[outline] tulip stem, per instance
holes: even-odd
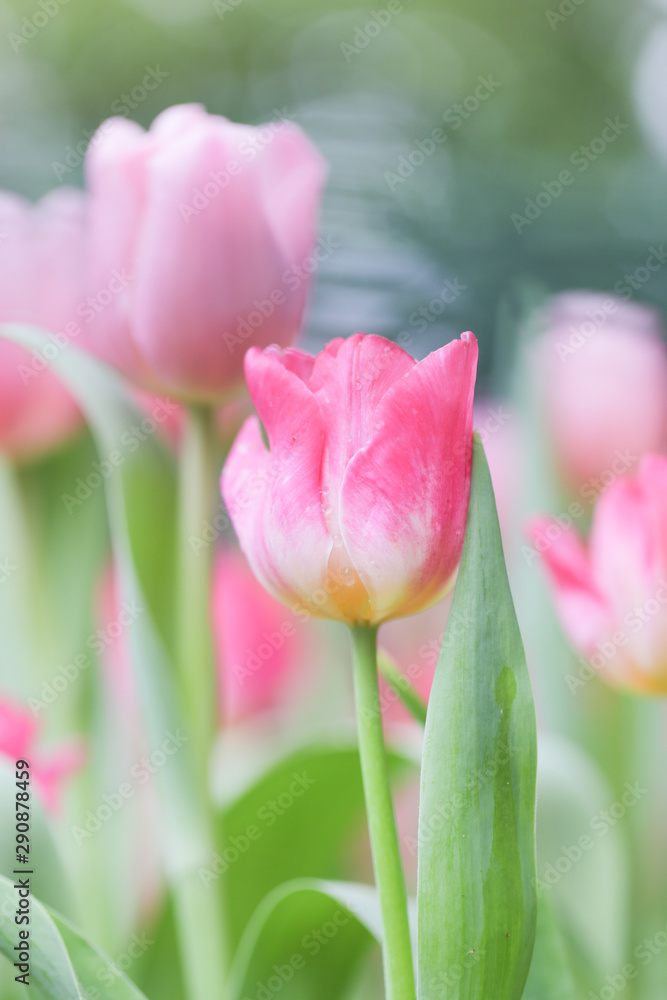
[[[387,1000],[415,1000],[416,993],[405,880],[401,857],[383,734],[377,668],[377,628],[368,626],[352,626],[355,696],[361,765],[375,875],[379,893],[384,932],[383,953]]]
[[[218,470],[213,409],[205,406],[192,406],[186,410],[184,436],[181,446],[179,497],[179,526],[177,620],[177,653],[186,712],[191,728],[191,745],[198,774],[205,782],[216,726],[217,704],[211,620],[211,590],[213,555],[213,545],[193,546],[192,541],[200,537],[204,525],[213,521]]]
[[[213,546],[200,547],[191,543],[201,536],[203,527],[213,519],[219,466],[215,432],[215,411],[209,406],[191,406],[185,412],[185,424],[179,463],[179,523],[176,607],[176,653],[185,720],[190,741],[193,784],[201,809],[208,846],[213,854],[215,821],[209,790],[209,763],[216,731],[217,703],[211,617],[211,598]],[[223,913],[223,893],[218,885],[205,886],[194,869],[183,873],[174,886],[175,904],[182,964],[188,1000],[209,1000],[222,996],[229,955]]]

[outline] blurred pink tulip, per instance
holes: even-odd
[[[58,336],[52,350],[59,351],[82,331],[76,317],[84,296],[84,235],[85,201],[82,193],[73,189],[63,188],[52,192],[34,207],[13,194],[0,193],[0,323],[31,323]],[[78,428],[81,422],[79,410],[63,384],[48,370],[48,359],[28,352],[10,342],[0,340],[0,449],[18,458],[28,457],[46,451],[62,442]]]
[[[29,762],[31,780],[39,792],[46,810],[53,813],[58,811],[62,784],[82,767],[85,759],[83,744],[77,740],[63,742],[48,750],[36,749],[40,726],[31,714],[2,697],[0,701],[0,754],[8,758],[14,767],[19,759]]]
[[[521,496],[523,473],[521,439],[518,415],[511,410],[508,404],[499,400],[485,399],[474,406],[474,426],[480,435],[490,470],[500,525],[504,536],[510,532]]]
[[[614,297],[584,292],[574,292],[558,296],[552,301],[547,318],[548,328],[539,353],[540,383],[543,388],[548,428],[562,475],[571,489],[596,493],[620,473],[628,472],[644,454],[662,450],[667,442],[667,350],[662,340],[659,317],[652,310]]]
[[[280,121],[257,127],[235,124],[194,104],[172,107],[158,116],[148,132],[122,118],[105,122],[89,145],[86,165],[91,197],[91,294],[100,304],[92,329],[92,349],[146,387],[187,400],[221,401],[243,382],[243,352],[252,344],[292,344],[301,327],[311,272],[316,269],[318,258],[313,255],[316,219],[325,172],[324,161],[297,125]]]
[[[470,332],[417,363],[395,344],[380,337],[360,334],[332,341],[316,358],[295,350],[251,349],[246,356],[246,375],[250,393],[269,440],[267,450],[258,418],[247,419],[228,457],[222,477],[223,494],[242,547],[255,573],[268,589],[290,606],[298,602],[312,614],[353,623],[376,623],[417,612],[436,602],[451,584],[461,554],[469,491],[472,435],[472,407],[478,344]]]
[[[529,526],[535,549],[543,555],[563,626],[572,642],[588,660],[590,666],[613,684],[649,693],[667,693],[667,457],[654,455],[643,457],[637,476],[617,481],[601,496],[595,508],[590,543],[586,546],[571,527],[566,529],[549,518],[537,519]]]
[[[448,595],[429,608],[409,618],[390,621],[383,625],[379,634],[380,649],[390,656],[425,702],[428,700],[451,606],[452,594]],[[380,677],[382,715],[385,723],[392,725],[412,722],[412,717],[389,684]]]
[[[229,724],[276,706],[303,655],[304,644],[302,623],[259,584],[243,555],[237,550],[224,549],[218,554],[215,566],[213,597],[213,623],[218,659],[221,714]]]

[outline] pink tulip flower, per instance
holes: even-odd
[[[84,297],[84,232],[85,202],[83,194],[73,189],[63,188],[52,192],[34,207],[13,194],[0,193],[0,323],[27,323],[36,325],[56,335],[48,350],[58,353],[82,332],[77,311]],[[46,451],[67,439],[81,425],[81,415],[70,394],[48,367],[49,354],[31,353],[8,341],[0,340],[0,450],[18,458],[29,457]]]
[[[0,700],[0,754],[8,759],[14,767],[19,759],[29,762],[30,777],[33,787],[37,789],[46,810],[51,813],[58,812],[62,784],[83,766],[85,755],[82,742],[75,740],[64,742],[48,750],[36,747],[40,726],[30,713],[18,707],[2,696]]]
[[[297,126],[280,120],[255,128],[207,114],[199,105],[175,106],[159,115],[147,132],[124,118],[105,121],[89,146],[85,168],[91,195],[91,247],[90,290],[97,314],[91,326],[92,349],[148,389],[189,401],[222,401],[243,382],[243,353],[252,344],[292,344],[300,330],[312,271],[325,251],[314,252],[314,232],[325,168],[322,158]]]
[[[530,531],[536,550],[542,553],[563,627],[573,643],[587,659],[590,667],[613,684],[648,693],[667,693],[667,457],[652,455],[643,458],[636,476],[619,480],[603,493],[595,507],[590,541],[585,545],[572,527],[565,529],[555,521],[545,518],[532,521]]]
[[[470,332],[417,363],[397,345],[378,336],[360,334],[332,341],[316,358],[295,350],[251,349],[246,356],[246,379],[259,416],[246,420],[223,469],[222,492],[243,549],[259,580],[285,604],[307,608],[311,614],[352,623],[378,624],[391,618],[415,613],[438,601],[451,584],[461,555],[469,492],[472,437],[472,407],[477,357],[477,341]],[[267,433],[269,448],[265,445],[259,419]]]
[[[616,476],[631,470],[645,453],[663,450],[667,441],[667,349],[662,341],[659,317],[651,309],[598,293],[575,292],[556,296],[547,315],[548,331],[541,345],[539,382],[543,388],[548,431],[556,454],[558,466],[569,488],[581,492],[587,489],[595,494]]]
[[[223,549],[218,556],[215,566],[212,607],[214,632],[217,652],[221,715],[230,724],[277,706],[296,667],[303,660],[304,646],[303,624],[294,614],[289,612],[259,584],[243,555],[237,550]]]

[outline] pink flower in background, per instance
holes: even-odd
[[[583,292],[574,292],[557,296],[552,302],[547,317],[548,331],[541,345],[539,383],[543,389],[548,429],[560,469],[569,486],[577,490],[588,487],[596,492],[618,474],[628,472],[645,453],[663,450],[667,441],[667,350],[662,340],[659,317],[653,310],[605,295]]]
[[[57,335],[65,345],[81,333],[77,311],[84,298],[84,239],[85,201],[82,193],[73,189],[63,188],[50,193],[34,207],[14,194],[0,193],[0,323],[31,323]],[[43,359],[7,341],[0,340],[0,449],[18,458],[28,457],[46,451],[67,439],[81,425],[81,415],[71,396]],[[53,350],[64,349],[57,341]]]
[[[41,797],[46,810],[53,813],[58,811],[61,793],[61,786],[83,766],[85,754],[82,742],[77,740],[63,742],[47,750],[36,747],[40,726],[30,713],[2,697],[0,701],[0,754],[9,759],[13,767],[20,758],[29,762],[31,780]]]
[[[500,525],[504,536],[511,532],[523,486],[524,464],[518,415],[511,408],[507,402],[497,399],[486,398],[474,406],[474,426],[480,435],[490,470]]]
[[[221,716],[228,722],[234,722],[276,706],[284,694],[286,686],[303,656],[304,647],[303,624],[259,584],[242,553],[237,550],[223,549],[216,558],[212,604],[213,623],[218,659]]]
[[[268,450],[257,417],[246,420],[227,460],[222,479],[223,494],[242,547],[255,573],[268,589],[290,606],[301,602],[312,614],[352,622],[378,623],[394,617],[416,613],[437,601],[451,584],[460,557],[468,504],[472,435],[472,408],[478,344],[469,332],[418,363],[395,344],[380,337],[360,334],[332,341],[316,358],[295,350],[249,350],[245,367],[250,394],[268,437]]]
[[[292,344],[301,328],[311,272],[317,268],[313,238],[326,165],[298,126],[280,121],[257,127],[235,124],[194,104],[172,107],[158,116],[148,132],[123,118],[106,121],[89,145],[86,167],[91,196],[91,265],[89,277],[91,295],[105,301],[92,326],[92,349],[146,387],[187,400],[219,401],[242,383],[244,351],[252,344]]]
[[[448,594],[444,599],[417,615],[387,622],[379,631],[379,649],[390,656],[425,702],[428,700],[451,606],[452,594]],[[391,725],[411,722],[413,718],[388,683],[380,677],[382,718]]]
[[[667,693],[667,457],[653,455],[642,459],[637,476],[620,480],[608,488],[596,505],[589,544],[584,544],[572,528],[564,529],[550,518],[536,519],[530,527],[533,543],[543,555],[562,624],[570,639],[594,669],[612,683],[644,692]]]

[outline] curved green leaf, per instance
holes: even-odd
[[[271,889],[297,878],[340,878],[343,874],[344,860],[357,840],[361,845],[364,835],[364,800],[358,748],[342,741],[329,745],[323,743],[302,747],[289,753],[249,783],[224,809],[217,847],[217,867],[209,866],[210,878],[224,867],[231,933],[237,942],[254,911]],[[390,750],[389,762],[394,779],[418,771],[412,762]]]
[[[16,949],[20,943],[19,931],[29,929],[29,967],[28,980],[30,988],[49,1000],[145,1000],[144,996],[112,961],[89,942],[63,918],[47,909],[34,897],[30,898],[29,925],[16,925],[15,918],[18,900],[18,894],[13,882],[0,875],[0,951],[13,965],[16,961]],[[23,970],[17,970],[16,975],[22,974]]]
[[[451,1000],[519,1000],[528,975],[536,922],[535,839],[536,725],[530,680],[507,577],[491,481],[481,441],[475,434],[467,528],[457,584],[428,706],[423,759],[419,830],[418,911],[419,999],[444,996]]]
[[[345,994],[360,961],[374,941],[381,941],[381,917],[377,893],[371,886],[304,879],[288,883],[273,890],[262,902],[249,922],[237,952],[226,993],[226,1000],[240,1000],[245,997],[269,998],[279,991],[283,1000],[298,1000],[317,996],[318,1000],[337,1000]]]
[[[549,898],[544,895],[538,897],[537,923],[535,945],[528,979],[522,1000],[577,1000],[578,992],[575,987],[567,946],[561,931],[554,908]]]

